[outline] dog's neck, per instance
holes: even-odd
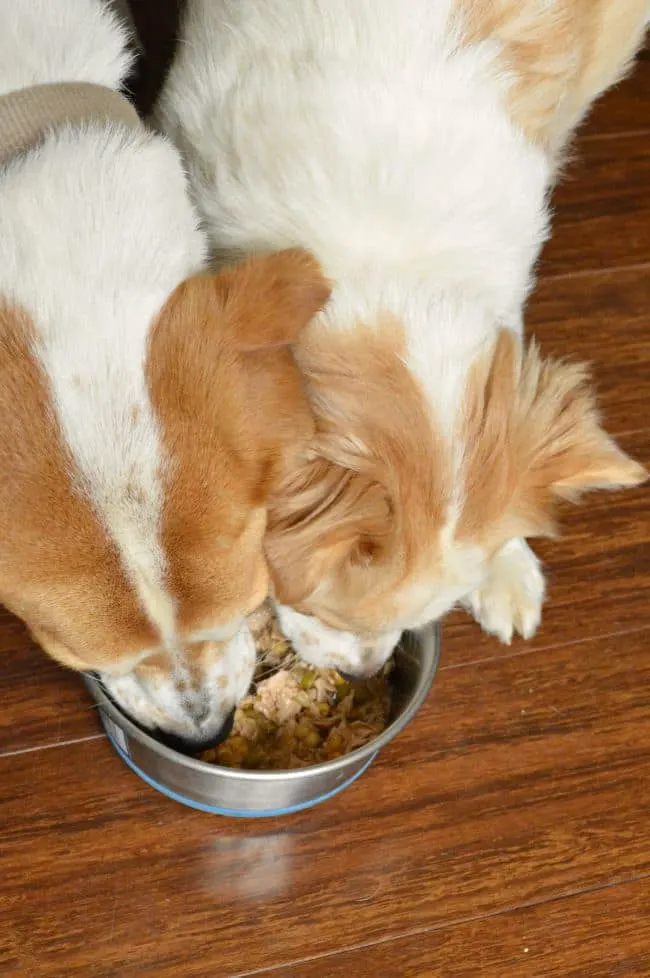
[[[530,269],[524,265],[519,286],[502,294],[463,282],[444,281],[444,277],[382,274],[375,272],[353,278],[346,276],[336,284],[329,304],[309,330],[318,343],[319,334],[336,348],[338,335],[343,339],[361,327],[366,331],[364,343],[372,343],[375,334],[379,348],[384,350],[394,348],[395,356],[407,366],[410,373],[417,381],[438,422],[450,436],[472,364],[491,349],[500,329],[505,328],[520,336],[523,332],[523,311],[531,277]]]

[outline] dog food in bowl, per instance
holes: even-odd
[[[391,698],[389,722],[382,732],[357,749],[322,763],[282,770],[260,770],[229,767],[204,761],[178,753],[163,745],[133,723],[106,695],[99,680],[87,674],[84,681],[99,706],[98,712],[112,745],[127,765],[144,781],[168,797],[201,811],[232,817],[274,817],[304,810],[327,800],[351,785],[370,765],[374,757],[406,727],[416,714],[429,692],[438,667],[440,650],[440,631],[438,625],[431,625],[417,633],[405,633],[394,654],[394,663],[390,676]]]
[[[333,669],[318,670],[302,662],[280,631],[277,621],[267,605],[250,620],[258,651],[257,664],[253,688],[237,708],[232,733],[225,742],[199,755],[201,760],[226,767],[253,770],[289,770],[329,761],[349,753],[376,738],[388,725],[392,691],[388,679],[391,660],[381,673],[367,680],[348,681]]]

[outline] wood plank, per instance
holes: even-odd
[[[574,157],[552,199],[555,212],[552,237],[544,250],[540,269],[544,275],[572,274],[649,261],[650,252],[650,140],[645,133],[605,140],[577,141]]]
[[[127,771],[104,740],[0,759],[3,899],[0,909],[0,934],[20,949],[33,974],[71,978],[88,975],[217,978],[340,949],[557,897],[650,872],[646,831],[650,802],[650,631],[612,642],[607,640],[444,671],[420,716],[352,789],[316,810],[284,819],[237,822],[192,812],[162,798]]]
[[[139,57],[129,80],[129,89],[139,113],[143,116],[148,116],[157,100],[172,62],[178,42],[180,20],[186,0],[130,0],[129,4],[141,51],[145,55]]]
[[[607,271],[580,278],[541,279],[529,303],[525,316],[527,334],[537,336],[543,353],[590,363],[607,429],[613,435],[647,426],[649,421],[650,383],[650,268],[637,268],[628,270]]]
[[[650,962],[650,884],[644,879],[519,910],[450,927],[315,960],[298,962],[271,972],[277,978],[374,978],[379,975],[383,978],[504,978],[647,978]]]
[[[34,645],[21,622],[0,607],[0,653],[1,661],[0,684],[0,755],[11,751],[30,749],[96,735],[97,731],[94,710],[77,675],[58,666]]]
[[[583,130],[583,138],[613,137],[625,133],[650,129],[650,49],[646,48],[640,55],[632,72],[625,80],[605,95],[596,105]]]

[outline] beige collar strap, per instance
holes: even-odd
[[[0,163],[39,144],[47,133],[67,125],[83,125],[89,123],[115,123],[133,130],[141,130],[142,124],[133,105],[122,95],[110,88],[89,83],[75,82],[37,85],[0,96]]]

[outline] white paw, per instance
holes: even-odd
[[[359,644],[355,636],[350,633],[334,630],[325,625],[316,618],[298,612],[291,608],[280,604],[276,604],[276,611],[281,630],[301,658],[317,668],[345,668],[349,660],[353,660]]]
[[[330,668],[337,669],[359,678],[372,676],[382,668],[400,639],[402,633],[398,631],[382,634],[370,639],[363,639],[351,633],[330,628],[314,617],[304,615],[284,605],[275,604],[281,630],[301,658],[314,667],[324,669]]]
[[[469,596],[465,603],[467,608],[485,631],[496,636],[506,644],[510,644],[514,634],[518,633],[525,639],[531,638],[539,626],[545,591],[545,582],[538,559],[523,539],[515,539],[508,542],[493,558],[483,585]]]

